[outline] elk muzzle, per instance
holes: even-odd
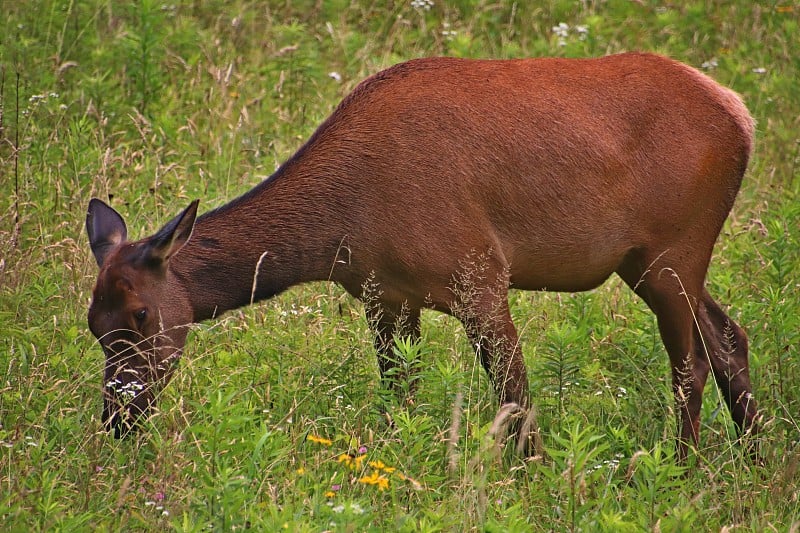
[[[138,379],[136,374],[129,372],[123,372],[106,379],[104,384],[102,421],[106,430],[113,431],[115,438],[121,438],[125,436],[137,427],[139,421],[147,416],[153,402],[153,396],[151,386]]]

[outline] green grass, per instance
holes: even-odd
[[[0,53],[0,369],[0,522],[6,531],[116,529],[348,531],[715,530],[797,531],[800,526],[800,338],[800,107],[797,2],[484,2],[434,0],[429,11],[405,2],[355,0],[160,2],[63,1],[3,2]],[[134,438],[115,442],[99,424],[103,356],[84,321],[96,268],[82,227],[90,197],[106,198],[125,215],[135,237],[151,232],[197,197],[207,210],[252,187],[284,161],[362,78],[405,58],[442,54],[473,57],[594,56],[631,49],[661,52],[698,67],[742,94],[758,124],[756,151],[736,205],[719,241],[709,276],[710,289],[749,334],[753,384],[765,418],[762,447],[767,464],[754,467],[733,441],[733,426],[713,385],[708,386],[702,414],[702,443],[685,470],[673,456],[675,427],[667,361],[652,314],[616,279],[585,295],[512,293],[512,311],[519,329],[549,460],[529,463],[499,451],[490,433],[498,405],[457,321],[434,313],[423,314],[423,340],[398,348],[414,354],[420,382],[412,403],[398,403],[382,393],[363,307],[335,286],[313,284],[194,328],[180,369],[160,401],[161,409]],[[395,426],[387,425],[380,412],[389,403]],[[569,28],[563,37],[552,29],[562,21]],[[451,430],[459,440],[448,448]]]

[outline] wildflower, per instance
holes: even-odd
[[[386,473],[390,473],[394,472],[397,468],[386,466],[382,461],[378,460],[374,461],[367,462],[369,466],[376,470],[382,470],[386,472]]]
[[[705,70],[710,70],[714,69],[719,66],[718,65],[718,60],[715,58],[711,58],[711,59],[706,61],[701,64],[701,68]]]
[[[333,491],[326,491],[324,494],[324,496],[328,498],[332,498],[336,496],[336,493]]]
[[[366,454],[367,452],[367,447],[362,445],[363,446],[359,447],[358,452],[360,454]]]
[[[380,474],[378,470],[373,470],[372,474],[363,477],[358,480],[360,483],[372,485],[377,485],[380,491],[387,489],[389,485],[389,480],[384,475]]]
[[[432,8],[434,4],[433,0],[412,0],[411,6],[417,9],[428,11]]]
[[[317,436],[312,434],[308,434],[306,440],[328,446],[332,445],[332,441],[329,439],[322,437]]]
[[[340,73],[335,71],[332,71],[328,73],[329,77],[338,82],[341,82],[342,78],[342,77]]]
[[[351,501],[350,505],[350,509],[352,513],[357,514],[363,514],[364,512],[363,508],[357,503]]]
[[[752,69],[752,72],[756,74],[764,74],[767,72],[766,68],[761,67],[757,67]]]
[[[558,25],[551,28],[554,33],[560,37],[567,37],[569,30],[569,25],[561,21]]]
[[[362,464],[366,457],[366,455],[352,456],[348,454],[340,454],[337,459],[337,463],[343,463],[352,470],[361,470]]]
[[[296,472],[298,475],[302,475],[305,474],[306,471],[304,467],[301,467],[297,469]]]
[[[443,22],[442,25],[441,35],[448,41],[452,41],[457,35],[457,31],[451,29],[451,26],[449,22]]]

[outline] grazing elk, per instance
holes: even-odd
[[[679,421],[678,453],[684,459],[689,444],[697,444],[703,388],[711,370],[740,432],[755,431],[757,411],[751,394],[746,336],[705,290],[705,278],[713,247],[738,192],[753,145],[754,123],[739,97],[692,68],[656,54],[628,53],[593,59],[470,60],[434,57],[401,63],[363,81],[290,159],[265,181],[233,201],[197,218],[197,200],[150,238],[128,242],[126,225],[119,213],[95,198],[89,204],[86,226],[91,247],[100,269],[87,321],[106,353],[103,421],[120,437],[153,405],[156,391],[168,382],[185,343],[188,325],[275,295],[301,282],[333,280],[358,299],[368,279],[379,285],[367,310],[374,331],[380,369],[384,377],[395,363],[390,351],[395,333],[418,336],[420,309],[429,308],[459,316],[503,404],[528,405],[528,379],[507,300],[508,289],[582,291],[594,288],[616,272],[653,310],[670,360]],[[469,257],[481,257],[481,274],[473,277],[468,299],[455,287]]]

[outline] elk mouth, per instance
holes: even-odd
[[[182,349],[172,349],[170,354],[159,363],[122,368],[107,365],[105,373],[105,382],[103,388],[103,408],[101,420],[106,431],[113,431],[115,439],[122,438],[137,430],[142,420],[146,419],[156,401],[157,393],[169,382],[180,359]],[[114,354],[118,358],[120,354]]]
[[[106,383],[104,389],[104,397],[102,417],[102,422],[106,431],[113,431],[114,437],[118,439],[125,437],[138,428],[140,421],[146,417],[150,409],[152,401],[152,395],[147,386],[137,380],[124,381],[118,378],[113,378]]]

